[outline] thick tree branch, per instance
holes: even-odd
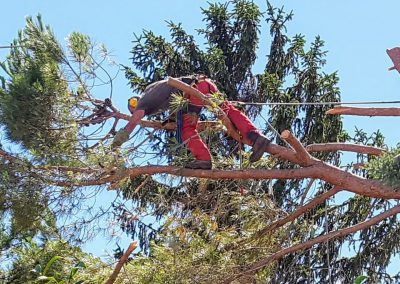
[[[363,154],[376,155],[378,156],[382,154],[385,150],[385,149],[369,146],[355,144],[335,143],[324,143],[322,144],[312,144],[305,147],[305,149],[309,152],[328,152],[343,151],[359,153]]]
[[[334,107],[334,108],[327,111],[326,114],[337,115],[347,115],[366,116],[400,116],[400,108],[367,108],[347,107]]]
[[[141,120],[142,121],[138,124],[142,127],[152,128],[157,129],[171,130],[175,130],[176,128],[176,124],[175,122],[171,122],[164,124],[163,123],[159,121]],[[206,129],[222,130],[222,126],[220,122],[216,121],[200,121],[197,127],[198,131],[202,131]],[[113,117],[129,121],[130,117],[130,116],[126,114],[119,112],[116,112],[112,113],[112,117]]]
[[[316,244],[324,242],[335,239],[341,238],[345,236],[370,227],[375,224],[387,218],[400,213],[400,205],[398,205],[366,221],[357,224],[353,226],[342,229],[335,231],[329,233],[309,240],[305,242],[283,249],[271,255],[261,259],[248,267],[244,271],[229,278],[221,283],[227,284],[241,277],[246,275],[253,274],[259,270],[263,268],[274,261],[278,260],[289,254],[297,252],[302,251],[311,247]]]
[[[91,180],[73,183],[65,181],[54,181],[54,185],[63,186],[82,186],[105,185],[109,183],[114,183],[128,177],[133,178],[140,175],[169,174],[178,176],[204,178],[217,180],[222,179],[240,179],[245,180],[252,179],[256,180],[261,179],[297,179],[312,178],[324,180],[336,186],[360,195],[376,198],[391,199],[400,199],[400,192],[396,192],[390,187],[384,185],[378,181],[366,179],[344,171],[336,167],[318,161],[313,165],[305,168],[289,169],[273,169],[269,170],[265,169],[227,170],[197,170],[173,167],[174,166],[148,166],[132,168],[105,173],[102,178]]]
[[[11,161],[17,159],[17,158],[6,152],[1,149],[0,150],[0,156],[4,158],[6,160]]]
[[[302,161],[302,165],[306,166],[314,164],[317,160],[316,160],[310,155],[299,141],[294,137],[290,131],[286,130],[282,132],[281,137],[281,138],[285,140],[292,146],[296,153],[295,154],[298,160]]]

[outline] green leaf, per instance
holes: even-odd
[[[32,272],[40,274],[38,273],[41,273],[42,269],[40,264],[37,264],[34,269],[31,270]]]
[[[69,281],[71,281],[78,271],[80,269],[85,269],[86,267],[85,263],[81,261],[79,261],[72,269],[71,267],[70,274],[68,280]]]
[[[54,256],[46,265],[45,269],[43,271],[44,276],[53,264],[56,261],[62,257],[60,256]]]
[[[368,276],[364,276],[362,275],[360,276],[359,276],[355,279],[354,284],[362,284],[367,278],[368,280]]]
[[[53,277],[44,276],[40,276],[36,279],[39,281],[49,281],[46,283],[58,283],[56,279]]]

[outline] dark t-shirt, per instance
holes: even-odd
[[[179,90],[176,89],[167,84],[167,80],[161,80],[148,85],[144,91],[142,96],[138,102],[136,109],[140,109],[145,111],[145,115],[155,114],[159,112],[167,110],[169,107],[171,96],[173,94],[179,94]]]

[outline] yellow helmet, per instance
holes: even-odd
[[[138,101],[138,97],[131,97],[130,99],[129,97],[128,104],[128,108],[131,114],[132,114],[136,107],[137,107]]]

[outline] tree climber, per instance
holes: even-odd
[[[114,138],[112,145],[113,148],[118,147],[124,143],[129,139],[129,135],[144,116],[154,114],[168,109],[173,94],[178,94],[180,91],[168,85],[167,80],[162,80],[153,83],[147,86],[139,100],[134,97],[129,99],[128,107],[132,115],[127,125],[118,131]],[[199,98],[185,94],[184,95],[188,102],[188,107],[183,109],[180,121],[182,125],[181,135],[182,140],[193,156],[195,160],[186,164],[184,168],[199,169],[211,169],[212,165],[211,156],[209,150],[197,132],[198,116],[204,105]],[[252,146],[252,153],[249,159],[252,162],[258,161],[262,156],[271,141],[263,135],[260,132],[245,114],[238,110],[233,104],[228,101],[224,101],[220,107],[240,133],[245,144]],[[181,81],[195,88],[206,96],[210,96],[218,91],[217,86],[203,75],[194,75],[177,78]]]

